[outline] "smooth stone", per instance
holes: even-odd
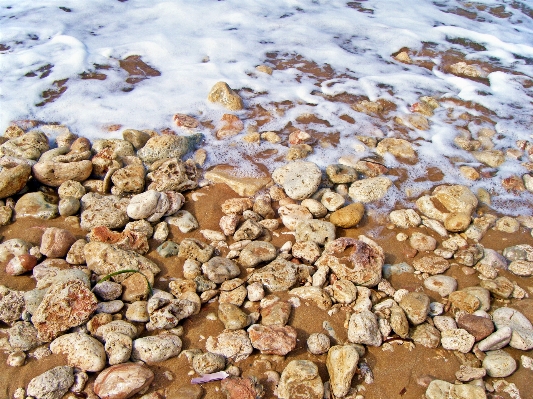
[[[435,250],[437,243],[436,239],[428,235],[418,232],[414,232],[409,239],[409,243],[412,248],[420,252],[426,252]]]
[[[443,380],[432,380],[426,390],[425,395],[427,399],[483,399],[487,398],[484,387],[468,384],[455,385]]]
[[[370,311],[364,310],[358,313],[355,313],[350,317],[348,329],[348,340],[353,343],[375,346],[380,346],[382,342],[382,336],[378,324],[377,317]]]
[[[385,196],[392,185],[392,182],[389,178],[382,176],[373,177],[353,182],[350,186],[349,190],[349,194],[354,202],[368,203],[380,200]]]
[[[247,314],[241,310],[238,306],[230,303],[220,303],[218,309],[218,317],[220,321],[224,324],[225,329],[230,330],[235,330],[242,329],[246,327],[250,324],[250,320]]]
[[[358,173],[356,169],[350,166],[339,164],[333,164],[326,167],[326,173],[330,181],[336,184],[340,184],[351,183],[358,179]]]
[[[514,309],[504,307],[495,310],[492,315],[494,324],[498,330],[504,327],[510,327],[512,331],[512,336],[509,345],[514,348],[522,350],[529,350],[533,348],[533,327],[530,321],[520,312]]]
[[[188,233],[198,228],[199,228],[199,224],[196,218],[189,212],[185,210],[180,210],[173,215],[165,218],[165,223],[166,221],[169,225],[176,226],[183,233]]]
[[[405,228],[416,227],[421,224],[422,220],[418,213],[412,209],[402,209],[398,210],[391,211],[389,215],[389,220],[397,227],[407,229]]]
[[[104,301],[111,301],[119,298],[122,293],[122,285],[113,281],[108,280],[99,283],[94,286],[93,291],[97,297]]]
[[[467,314],[461,314],[457,319],[457,323],[458,327],[466,330],[475,337],[476,342],[481,340],[487,337],[492,334],[495,328],[493,323],[491,319],[484,317],[466,313]]]
[[[334,302],[344,304],[349,304],[356,300],[357,294],[357,289],[355,285],[351,281],[347,280],[337,280],[336,282],[324,288],[327,294],[331,297]]]
[[[462,291],[455,291],[449,294],[449,302],[457,309],[463,310],[469,313],[472,313],[479,309],[481,303],[479,299],[474,295],[466,291],[460,290]]]
[[[73,368],[68,366],[57,366],[33,378],[29,383],[27,389],[27,395],[37,399],[61,399],[63,396],[74,383],[74,379]]]
[[[244,267],[255,267],[261,263],[270,261],[274,259],[277,255],[277,250],[274,245],[268,242],[262,241],[253,241],[244,247],[241,251],[238,259],[240,264]]]
[[[15,194],[21,190],[25,187],[27,182],[31,175],[31,167],[26,164],[20,164],[16,166],[11,168],[3,168],[0,172],[0,200],[11,196]]]
[[[68,230],[55,227],[49,227],[44,232],[41,239],[40,252],[44,255],[50,258],[60,258],[65,256],[73,243],[76,241],[76,237]]]
[[[426,294],[417,292],[409,292],[404,296],[399,303],[400,306],[404,311],[407,317],[412,324],[417,325],[423,323],[426,319],[429,312],[430,299]]]
[[[281,186],[289,197],[295,200],[303,200],[312,196],[318,188],[322,177],[322,173],[317,165],[311,162],[301,161],[295,161],[287,164],[274,170],[272,177],[275,182]]]
[[[529,277],[533,275],[533,262],[524,260],[515,260],[510,263],[508,269],[514,274],[518,276],[525,277]]]
[[[316,364],[308,360],[291,360],[284,369],[281,375],[279,383],[276,390],[277,397],[281,399],[291,399],[299,397],[309,399],[322,399],[324,395],[324,388]]]
[[[50,345],[50,350],[55,354],[67,354],[67,364],[72,367],[75,367],[88,372],[96,372],[101,370],[105,367],[106,361],[106,356],[104,346],[96,339],[84,333],[69,333],[54,339]]]
[[[292,307],[290,303],[283,301],[278,301],[274,303],[263,307],[262,307],[260,312],[261,316],[261,325],[280,325],[282,326],[287,324],[291,313]]]
[[[515,360],[510,354],[502,350],[488,351],[482,363],[483,368],[485,369],[489,377],[498,378],[504,378],[509,376],[514,373],[517,367],[517,364]]]
[[[324,245],[329,242],[335,240],[336,236],[335,226],[333,223],[320,220],[313,219],[301,221],[296,225],[295,234],[295,238],[297,242],[302,242],[309,241],[314,242],[320,245]]]
[[[444,297],[448,295],[457,289],[457,280],[453,277],[441,275],[435,275],[427,278],[424,282],[424,286],[429,290],[437,292],[440,296]]]
[[[31,217],[42,219],[52,219],[59,216],[59,212],[58,207],[55,203],[55,199],[53,197],[42,192],[32,192],[23,195],[17,202],[15,206],[15,214],[16,218]]]
[[[500,276],[490,280],[483,280],[480,282],[480,286],[488,290],[496,297],[505,299],[510,298],[514,290],[514,284],[510,280],[502,276]]]
[[[415,326],[411,334],[410,334],[412,339],[415,344],[419,344],[425,347],[430,348],[436,348],[440,345],[441,335],[438,329],[434,327],[427,323],[422,323],[422,324]]]
[[[145,131],[142,131],[134,129],[125,129],[122,133],[123,139],[127,141],[132,144],[135,149],[137,150],[143,147],[149,139],[151,135]]]
[[[422,258],[417,259],[413,261],[413,267],[418,271],[432,275],[435,275],[443,273],[450,267],[450,265],[447,260],[439,256],[430,255]]]
[[[362,219],[364,215],[365,209],[362,203],[357,202],[338,209],[331,213],[329,221],[336,226],[340,227],[345,229],[355,227]]]
[[[351,387],[351,382],[354,375],[358,368],[359,354],[353,345],[337,345],[330,348],[326,360],[326,365],[330,379],[330,386],[334,396],[340,398],[345,397]]]
[[[331,342],[330,344],[330,339],[326,334],[320,333],[312,333],[307,340],[307,350],[311,353],[316,355],[320,355],[326,353],[330,348]]]
[[[502,348],[508,345],[511,339],[513,331],[510,327],[506,326],[502,326],[494,332],[484,339],[478,343],[478,348],[482,351],[497,350]]]
[[[210,336],[206,341],[206,350],[210,352],[222,355],[237,362],[246,359],[254,350],[247,332],[243,330],[225,330],[216,337]]]
[[[145,323],[149,321],[149,315],[147,309],[147,301],[136,301],[130,304],[127,308],[125,316],[128,321],[135,322]]]
[[[81,206],[81,204],[79,200],[73,197],[64,197],[66,198],[61,198],[58,205],[59,214],[66,217],[68,216],[72,216],[77,214]]]
[[[119,300],[111,300],[113,301],[103,302],[99,302],[97,306],[96,313],[105,313],[114,314],[119,312],[124,306],[124,305],[123,301]]]
[[[89,160],[83,160],[76,162],[66,162],[68,163],[50,161],[38,162],[32,168],[33,175],[39,182],[52,187],[58,187],[66,181],[70,180],[82,182],[88,179],[91,174],[93,167],[93,163]]]
[[[157,210],[160,199],[164,194],[154,190],[149,190],[139,194],[133,196],[127,206],[127,213],[130,218],[135,219],[147,219]]]
[[[215,183],[222,183],[226,184],[239,195],[244,196],[253,196],[259,191],[272,183],[272,179],[266,176],[258,177],[246,177],[238,176],[236,171],[232,173],[232,169],[228,169],[227,167],[218,165],[205,173],[204,178]]]
[[[291,230],[295,230],[297,226],[300,222],[307,221],[313,219],[313,216],[306,207],[300,205],[294,204],[288,204],[282,206],[278,209],[278,213],[281,219],[284,226]]]
[[[147,366],[136,363],[122,363],[104,369],[97,377],[94,383],[94,393],[101,399],[126,399],[143,390],[150,385],[154,378],[154,374]]]
[[[139,338],[133,341],[132,356],[131,354],[132,360],[141,360],[147,364],[151,364],[163,361],[176,356],[181,352],[182,344],[181,340],[178,336],[171,334],[161,334],[161,335]]]
[[[330,309],[332,305],[332,301],[330,297],[327,292],[319,287],[313,286],[301,286],[293,289],[289,291],[289,294],[294,295],[302,299],[310,300],[314,302],[320,309],[325,310]]]
[[[166,258],[179,255],[179,244],[176,243],[172,241],[166,241],[156,248],[157,253],[158,253],[161,257]]]

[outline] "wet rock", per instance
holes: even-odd
[[[307,220],[313,219],[313,217],[306,207],[300,205],[294,204],[289,204],[282,206],[278,209],[278,213],[285,227],[286,227],[290,230],[295,230],[297,225],[301,222]]]
[[[168,222],[159,222],[155,227],[153,235],[153,239],[160,242],[164,241],[168,238],[169,232]]]
[[[10,168],[2,168],[0,171],[0,200],[11,196],[15,194],[24,188],[27,182],[31,175],[31,167],[26,164],[20,164]]]
[[[336,226],[344,228],[351,228],[356,226],[362,219],[365,211],[363,203],[354,203],[338,209],[331,214],[329,221]]]
[[[52,219],[59,216],[58,206],[57,206],[53,197],[42,192],[32,192],[23,195],[17,202],[15,206],[15,212],[16,218],[31,217],[42,219]]]
[[[71,232],[67,230],[54,227],[50,227],[45,230],[42,236],[41,241],[40,252],[47,257],[56,258],[64,257],[67,253],[71,246],[76,240],[75,236]]]
[[[462,213],[471,216],[473,212],[476,208],[478,203],[476,196],[472,193],[468,187],[460,185],[452,185],[448,186],[439,186],[434,189],[431,196],[426,195],[419,198],[416,202],[416,206],[423,214],[429,218],[437,220],[444,223],[450,213]],[[446,211],[440,211],[443,207]]]
[[[323,266],[327,266],[341,279],[346,279],[351,281],[356,284],[368,287],[372,287],[378,284],[381,279],[382,268],[384,261],[384,253],[382,248],[373,241],[366,237],[361,235],[356,239],[346,237],[338,238],[327,245],[321,257],[314,265],[318,267]],[[345,256],[344,254],[347,249],[351,252],[346,259],[340,260],[341,256]]]
[[[308,360],[292,360],[285,368],[281,375],[280,381],[277,387],[276,392],[277,397],[281,399],[292,399],[298,397],[310,399],[322,399],[324,395],[324,388],[316,364]]]
[[[178,255],[179,251],[179,245],[176,243],[172,241],[164,241],[156,250],[157,252],[160,256],[165,258],[174,256]]]
[[[63,335],[55,339],[50,345],[50,350],[55,354],[67,354],[67,364],[72,367],[75,367],[82,370],[90,372],[96,372],[101,370],[105,367],[106,361],[106,356],[104,346],[96,339],[86,334],[77,332]]]
[[[151,167],[151,170],[146,177],[149,184],[147,188],[151,190],[181,192],[187,190],[193,189],[197,187],[198,174],[195,165],[189,161],[183,162],[176,158],[164,160],[154,162]]]
[[[417,227],[422,221],[421,217],[414,210],[410,209],[401,209],[399,210],[395,210],[390,213],[389,216],[390,221],[398,227],[400,228],[404,228]]]
[[[334,302],[344,304],[349,304],[355,301],[357,294],[357,290],[354,284],[350,281],[341,279],[332,284],[328,285],[324,290],[332,298]]]
[[[282,186],[286,194],[291,198],[295,200],[303,200],[310,197],[317,190],[323,175],[317,165],[311,162],[301,161],[296,161],[287,164],[275,170],[272,175],[273,180],[278,184]]]
[[[398,306],[393,306],[391,309],[390,323],[392,330],[402,338],[406,338],[409,333],[409,323],[405,314],[402,308]]]
[[[327,211],[333,212],[337,210],[344,205],[345,201],[345,198],[341,195],[335,192],[330,191],[326,191],[322,196],[321,199],[321,203],[329,210]]]
[[[140,360],[148,364],[152,364],[163,361],[176,356],[180,353],[182,346],[181,340],[178,336],[171,334],[162,334],[162,335],[143,337],[144,338],[139,338],[133,341],[132,360]]]
[[[413,267],[420,272],[427,273],[431,275],[435,275],[443,273],[447,270],[450,266],[447,260],[439,256],[430,255],[422,258],[417,259],[413,261]]]
[[[307,264],[313,264],[319,258],[321,254],[321,250],[317,243],[310,241],[304,241],[302,242],[296,242],[292,247],[292,252],[293,257],[303,260]]]
[[[99,313],[105,313],[114,314],[119,312],[124,306],[124,305],[123,301],[119,300],[112,300],[114,301],[103,302],[99,302],[97,306],[96,312]]]
[[[22,254],[24,255],[19,255],[11,259],[6,266],[5,271],[8,274],[13,276],[22,274],[32,270],[38,262],[36,257],[28,254]]]
[[[198,240],[190,238],[187,238],[182,240],[180,244],[180,249],[178,255],[178,257],[189,259],[193,259],[203,263],[208,262],[212,256],[214,252],[214,248],[213,247]]]
[[[441,335],[438,329],[427,323],[423,323],[414,327],[410,335],[413,340],[415,344],[418,344],[428,348],[436,348],[440,345]]]
[[[89,230],[95,227],[104,226],[113,229],[124,227],[128,223],[129,219],[126,210],[129,200],[120,198],[112,195],[105,196],[95,193],[87,193],[81,199],[81,218],[80,225],[85,230]]]
[[[260,398],[264,396],[264,390],[263,386],[259,383],[256,377],[252,376],[247,378],[236,377],[232,377],[225,379],[221,382],[221,388],[222,392],[226,394],[226,399],[253,399]]]
[[[321,218],[326,216],[328,212],[328,211],[325,206],[315,199],[311,198],[308,198],[301,201],[301,206],[303,206],[308,209],[311,214],[316,218]]]
[[[429,290],[437,292],[440,296],[444,297],[448,295],[457,289],[457,280],[453,277],[441,275],[435,275],[427,278],[424,282],[424,286]]]
[[[132,197],[127,207],[127,213],[130,218],[135,219],[147,219],[156,214],[161,217],[166,213],[170,205],[167,196],[163,193],[153,190],[149,190]]]
[[[197,309],[197,304],[185,299],[174,299],[169,301],[169,303],[155,310],[150,312],[150,321],[146,326],[147,330],[152,331],[158,329],[170,329],[176,327],[180,320],[184,319],[194,314]]]
[[[348,329],[348,340],[353,343],[375,346],[380,346],[382,342],[382,336],[378,324],[377,317],[370,311],[364,310],[358,313],[354,313],[350,318]]]
[[[254,267],[258,265],[263,262],[267,262],[276,258],[277,252],[276,248],[272,244],[268,242],[262,241],[253,241],[244,247],[239,256],[239,262],[242,266],[247,267]]]
[[[238,111],[244,108],[243,102],[239,95],[230,88],[227,83],[221,81],[216,83],[211,89],[208,95],[208,101],[220,104],[226,108],[232,111]]]
[[[491,297],[490,292],[486,289],[479,286],[473,286],[469,287],[466,287],[463,289],[461,291],[474,296],[479,300],[479,310],[485,311],[489,311],[491,306]],[[472,309],[475,305],[475,301],[472,301]],[[472,300],[469,298],[467,299],[470,301]],[[471,313],[473,312],[468,312]]]
[[[150,292],[150,286],[153,286],[154,282],[154,274],[149,270],[145,270],[138,273],[128,274],[130,273],[125,274],[128,275],[121,283],[123,289],[121,299],[126,302],[132,302],[140,300],[146,300]]]
[[[43,341],[48,342],[52,340],[62,332],[67,331],[69,328],[78,326],[87,321],[91,315],[96,310],[97,304],[97,300],[95,296],[83,282],[79,280],[71,280],[61,284],[55,285],[50,288],[31,319],[38,331],[38,337]]]
[[[425,321],[429,311],[430,299],[426,294],[417,292],[410,292],[403,296],[403,297],[399,303],[400,307],[405,311],[407,317],[412,324],[417,325],[422,323]]]
[[[476,160],[485,164],[491,167],[496,168],[505,162],[505,155],[502,151],[498,150],[485,150],[483,151],[473,151],[472,154]]]
[[[279,257],[267,265],[256,270],[252,275],[249,280],[250,283],[259,282],[269,290],[273,292],[289,290],[297,281],[297,270],[296,265],[280,257]]]
[[[125,129],[122,133],[123,139],[127,141],[132,144],[135,149],[137,150],[143,147],[149,139],[150,139],[151,135],[145,131],[143,131],[132,129]]]
[[[133,163],[117,170],[112,174],[111,179],[114,185],[111,189],[112,194],[116,195],[135,194],[141,193],[145,186],[145,170],[143,164],[139,162],[137,163]]]
[[[110,331],[105,334],[105,351],[107,355],[109,364],[112,365],[123,363],[127,361],[130,358],[133,346],[133,341],[131,336],[117,332]]]
[[[57,366],[37,376],[30,381],[27,388],[27,395],[39,399],[61,399],[63,396],[74,383],[74,376],[72,367],[66,366]]]
[[[202,270],[208,279],[218,284],[238,276],[240,273],[240,269],[232,260],[225,258],[216,256],[212,258],[207,262],[202,265]]]
[[[533,261],[533,246],[526,244],[520,244],[510,247],[506,247],[503,251],[503,256],[510,261],[522,260]]]
[[[475,342],[475,337],[467,332],[465,329],[458,329],[446,330],[441,332],[441,344],[444,349],[452,350],[456,350],[463,353],[468,353],[472,348]]]
[[[416,152],[411,144],[407,141],[402,139],[392,138],[385,138],[377,144],[376,151],[379,155],[383,156],[387,153],[389,153],[396,157],[411,160],[416,160],[417,157]]]
[[[304,220],[297,223],[295,231],[295,238],[297,242],[307,241],[311,241],[320,245],[324,245],[329,242],[335,240],[335,225],[326,221],[313,219],[309,220]]]
[[[458,380],[463,382],[467,382],[483,378],[486,374],[485,368],[477,368],[467,365],[461,365],[459,371],[455,375]]]
[[[510,297],[514,290],[514,285],[508,278],[501,276],[495,278],[491,280],[484,280],[480,282],[480,286],[490,291],[494,296],[506,299]]]
[[[218,318],[224,325],[227,330],[237,330],[242,329],[246,327],[250,324],[250,320],[247,314],[242,311],[239,307],[233,304],[229,303],[220,303],[218,310]]]
[[[351,387],[351,381],[357,369],[359,358],[359,354],[353,345],[336,345],[329,349],[326,361],[326,365],[330,379],[330,386],[332,391],[335,396],[341,398],[347,395],[348,392]]]
[[[433,251],[437,245],[437,241],[432,237],[428,235],[418,232],[414,232],[409,239],[409,244],[410,242],[411,247],[420,252]]]
[[[326,173],[331,182],[337,184],[352,183],[358,179],[358,174],[356,169],[350,166],[339,164],[329,165],[326,169]]]
[[[326,353],[330,348],[330,341],[329,337],[325,334],[319,333],[312,333],[307,340],[307,350],[311,353],[316,355],[320,355]]]
[[[291,305],[287,302],[281,301],[276,302],[266,306],[261,309],[261,325],[279,325],[283,326],[287,324],[292,309]]]
[[[325,290],[315,286],[304,286],[292,289],[288,294],[294,295],[302,299],[310,300],[314,302],[320,309],[327,310],[332,306],[332,302],[330,297]]]
[[[245,359],[252,353],[253,348],[247,333],[243,330],[227,330],[214,337],[210,336],[206,341],[206,350],[210,352],[222,355],[237,362]]]
[[[293,327],[288,326],[271,325],[267,326],[255,324],[248,328],[248,334],[253,347],[259,350],[264,354],[270,354],[284,356],[296,347],[297,332]]]
[[[168,158],[177,158],[179,159],[188,152],[193,150],[196,145],[197,145],[203,136],[199,134],[186,136],[170,135],[163,135],[151,137],[141,149],[136,153],[144,162],[150,164],[156,161]]]
[[[87,268],[97,274],[103,276],[123,270],[134,270],[142,272],[149,272],[155,275],[161,270],[155,263],[141,255],[132,251],[126,251],[109,244],[94,241],[85,245],[84,250],[84,254],[87,261]],[[114,276],[113,280],[117,282],[123,282],[130,274],[126,273]]]
[[[33,349],[41,345],[42,343],[37,336],[38,331],[31,323],[23,321],[17,321],[13,325],[7,332],[9,336],[9,344],[13,350],[18,351],[28,351]]]
[[[388,178],[383,176],[368,178],[361,180],[352,183],[349,189],[349,194],[353,201],[357,202],[366,203],[377,201],[383,198],[387,193],[393,182]]]
[[[432,380],[430,383],[425,393],[426,399],[441,399],[454,398],[461,399],[486,399],[487,397],[484,388],[480,386],[468,384],[455,385],[443,380]]]
[[[522,350],[529,350],[533,348],[533,327],[530,321],[520,312],[511,308],[501,307],[503,308],[496,309],[493,313],[493,321],[498,330],[504,327],[510,327],[512,331],[512,336],[509,345],[514,348]]]
[[[66,181],[71,180],[82,182],[90,177],[93,167],[92,161],[86,160],[82,160],[77,162],[66,162],[68,163],[50,161],[38,162],[32,168],[33,176],[40,182],[49,186],[58,187]]]
[[[533,275],[533,262],[528,261],[524,260],[515,260],[509,264],[509,270],[514,274],[518,276],[525,277],[529,277]]]
[[[100,399],[125,399],[130,397],[143,390],[150,385],[154,378],[154,374],[149,368],[144,365],[136,363],[124,363],[115,365],[105,369],[99,374],[94,383],[94,392]]]
[[[487,337],[494,332],[494,325],[491,319],[486,317],[478,316],[470,314],[461,314],[457,319],[457,323],[458,327],[464,329],[468,332],[475,337],[476,342],[481,340]]]
[[[101,300],[106,301],[110,301],[119,298],[122,293],[122,286],[118,283],[108,280],[103,282],[99,283],[94,286],[93,291]]]
[[[194,356],[192,362],[192,366],[194,370],[197,374],[201,375],[218,372],[224,369],[226,364],[225,357],[221,355],[208,352]]]
[[[469,313],[472,313],[479,309],[481,303],[477,297],[467,292],[462,290],[463,291],[458,291],[452,292],[449,296],[449,300],[453,307],[457,309],[463,310]]]
[[[263,227],[258,223],[252,220],[248,219],[237,229],[232,238],[236,241],[249,240],[253,240],[257,238],[261,235],[263,231]]]
[[[188,233],[198,228],[199,226],[198,222],[194,216],[189,212],[185,210],[180,210],[173,215],[166,218],[165,221],[170,225],[177,226],[182,233]]]
[[[138,334],[138,330],[133,324],[123,320],[112,320],[101,325],[95,330],[94,336],[98,338],[102,338],[105,342],[107,340],[109,335],[112,334],[119,333],[127,336],[131,338],[135,338]],[[109,320],[109,316],[105,319]],[[97,315],[95,318],[99,316]]]
[[[237,306],[241,306],[243,303],[247,295],[247,291],[243,280],[238,278],[234,278],[236,279],[229,280],[222,283],[220,287],[219,303],[231,303]]]
[[[506,352],[502,350],[488,351],[485,358],[483,361],[482,365],[486,372],[489,377],[498,378],[504,378],[509,376],[514,373],[517,367],[516,362],[512,356]]]
[[[79,200],[86,194],[86,190],[80,182],[72,180],[67,180],[60,185],[58,189],[58,194],[60,198],[72,197]]]
[[[497,350],[502,348],[508,345],[512,337],[513,331],[510,327],[506,326],[502,326],[494,332],[484,339],[478,343],[478,348],[482,351]]]
[[[259,301],[263,299],[265,295],[265,293],[263,285],[259,282],[253,282],[255,283],[248,284],[246,288],[247,290],[247,296],[249,301],[255,302]]]

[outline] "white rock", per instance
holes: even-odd
[[[291,198],[297,200],[303,200],[310,197],[317,190],[323,175],[317,165],[311,162],[299,161],[295,161],[278,168],[273,172],[272,177],[275,182],[283,187],[286,194]]]
[[[421,217],[412,209],[402,209],[398,210],[395,210],[390,213],[389,216],[390,221],[398,227],[400,228],[404,228],[417,227],[422,221]]]
[[[514,309],[505,307],[497,309],[493,312],[493,320],[497,329],[507,326],[512,329],[512,336],[509,345],[514,348],[522,350],[529,350],[533,348],[533,327],[530,321],[520,312]]]
[[[345,198],[341,195],[335,192],[330,191],[326,191],[328,192],[325,192],[321,199],[321,203],[323,204],[325,208],[331,212],[335,211],[344,205],[345,201]]]
[[[500,349],[508,345],[511,339],[512,334],[512,330],[509,326],[505,326],[498,329],[487,337],[479,342],[478,345],[479,350],[483,351],[496,350]]]
[[[358,343],[373,346],[380,346],[382,342],[382,337],[379,328],[376,316],[370,311],[361,311],[361,312],[353,314],[350,318],[348,330],[348,340],[353,343]]]
[[[356,181],[352,183],[349,189],[349,194],[353,201],[358,202],[367,203],[376,201],[384,197],[391,186],[392,182],[389,178],[382,176],[372,178],[368,178]]]
[[[483,361],[482,366],[486,371],[488,376],[495,378],[504,378],[509,376],[514,373],[517,367],[516,361],[511,355],[506,352],[502,350],[497,350],[495,351],[490,351],[485,355],[487,355]]]
[[[441,344],[444,349],[452,350],[456,350],[463,353],[468,353],[472,348],[475,342],[475,337],[463,329],[455,329],[453,330],[445,330],[441,332]]]
[[[177,336],[172,334],[163,334],[165,335],[151,336],[136,339],[133,343],[132,356],[132,360],[141,360],[147,364],[151,364],[165,360],[175,356],[179,355],[182,347],[181,339]]]
[[[429,290],[437,292],[440,296],[444,297],[448,295],[457,289],[457,280],[453,277],[442,275],[435,275],[427,278],[424,282],[424,286]]]
[[[172,216],[165,218],[165,221],[169,224],[178,227],[182,233],[188,233],[198,228],[199,226],[198,222],[194,216],[189,212],[185,210],[180,210]]]

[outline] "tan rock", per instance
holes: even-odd
[[[93,165],[91,161],[87,160],[82,160],[84,161],[64,163],[51,161],[39,162],[33,166],[32,170],[35,178],[40,182],[49,186],[58,187],[65,181],[70,180],[81,182],[89,178],[90,174],[91,174]]]
[[[243,102],[240,96],[231,89],[227,83],[221,81],[215,84],[210,91],[208,95],[208,101],[220,104],[226,108],[233,111],[238,111],[244,108]]]
[[[26,164],[21,164],[11,168],[3,168],[0,172],[0,199],[6,198],[16,193],[22,189],[26,184],[31,175],[31,167]]]
[[[222,166],[217,166],[205,173],[205,178],[216,183],[222,183],[226,184],[239,195],[244,196],[253,196],[261,189],[271,184],[272,180],[268,177],[239,177],[232,173],[232,169]]]

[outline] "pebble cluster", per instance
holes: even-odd
[[[533,350],[533,325],[519,310],[504,306],[505,300],[527,298],[526,290],[498,273],[504,269],[520,277],[533,276],[533,247],[526,244],[512,246],[499,253],[478,243],[490,228],[509,233],[533,226],[532,219],[477,215],[478,199],[465,185],[443,185],[417,199],[415,209],[396,209],[387,216],[390,229],[399,229],[397,240],[403,242],[407,259],[423,253],[411,263],[385,264],[385,250],[365,234],[354,238],[339,236],[339,230],[356,227],[365,216],[365,205],[385,196],[393,181],[375,170],[359,180],[362,170],[342,164],[330,165],[323,171],[314,163],[298,159],[276,169],[272,175],[273,184],[252,196],[234,197],[221,204],[220,230],[203,229],[194,215],[182,208],[186,200],[181,193],[201,186],[200,162],[180,159],[199,145],[200,135],[159,135],[155,132],[124,130],[122,139],[88,141],[60,127],[56,148],[50,148],[47,136],[35,128],[27,132],[14,125],[5,132],[0,149],[0,221],[3,226],[23,217],[50,219],[61,215],[87,232],[86,238],[78,239],[66,228],[45,227],[39,247],[21,239],[9,239],[0,244],[0,259],[9,275],[32,274],[37,288],[24,292],[0,286],[0,320],[8,325],[0,342],[11,367],[23,367],[28,356],[66,355],[67,365],[50,369],[16,391],[16,398],[59,399],[69,390],[76,393],[89,391],[102,399],[124,399],[139,393],[146,399],[165,398],[165,392],[149,390],[155,375],[150,366],[183,353],[198,376],[226,372],[220,387],[229,399],[262,397],[264,389],[259,381],[266,376],[242,377],[236,364],[255,352],[278,356],[290,355],[297,345],[297,330],[288,322],[301,301],[308,301],[331,314],[345,311],[348,342],[339,342],[332,334],[312,333],[307,340],[308,351],[315,356],[325,354],[329,381],[322,381],[317,364],[310,360],[292,360],[280,374],[270,369],[266,378],[276,383],[277,398],[294,398],[294,392],[306,392],[306,398],[364,398],[354,385],[356,372],[367,383],[372,383],[372,372],[364,360],[367,345],[393,351],[396,342],[471,354],[452,382],[435,379],[424,380],[427,399],[461,398],[480,399],[498,388],[484,377],[510,377],[519,365],[505,349]],[[199,312],[205,303],[218,301],[218,314],[212,316],[225,325],[222,334],[207,337],[204,350],[182,345],[183,321]],[[147,257],[150,239],[160,243],[157,252],[163,257],[177,257],[183,260],[183,278],[172,278],[167,291],[151,289],[161,269]],[[443,298],[438,303],[423,292],[394,288],[388,280],[393,274],[416,273],[424,287]],[[410,144],[400,139],[384,139],[377,144],[377,151],[415,157]],[[479,273],[480,284],[459,289],[455,278],[442,274],[454,264],[459,264],[465,274]],[[229,86],[218,83],[210,97],[211,101],[231,101],[235,110],[240,106]],[[179,243],[167,239],[171,226],[186,234],[199,229],[205,240],[185,238]],[[179,113],[174,119],[179,126],[195,127],[195,119]],[[295,236],[277,249],[270,241],[282,232]],[[179,397],[201,397],[202,389],[193,387]],[[279,292],[289,292],[291,301],[280,300]],[[531,367],[532,359],[523,355],[522,363]],[[202,150],[196,151],[194,160],[202,159]],[[91,375],[97,376],[92,385],[86,384]],[[234,185],[245,184],[236,177]]]

